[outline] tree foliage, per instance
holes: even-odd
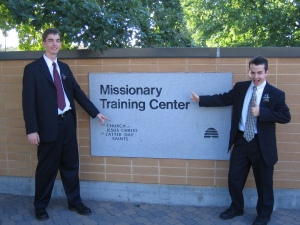
[[[41,36],[44,30],[50,27],[56,27],[62,32],[63,48],[71,48],[71,43],[95,50],[110,48],[153,47],[234,47],[247,46],[251,47],[272,46],[300,46],[299,20],[300,16],[300,0],[162,0],[54,0],[50,1],[32,0],[17,1],[13,0],[2,0],[0,4],[0,12],[2,16],[0,23],[0,28],[4,33],[13,28],[18,30],[20,43],[19,48],[23,50],[42,49]]]
[[[51,1],[29,0],[16,1],[12,0],[4,0],[2,6],[8,10],[13,21],[11,25],[15,24],[20,36],[20,48],[25,50],[30,49],[40,49],[40,37],[42,32],[49,27],[55,27],[59,29],[62,34],[64,42],[70,44],[64,47],[69,48],[71,43],[75,43],[94,50],[98,50],[108,48],[124,48],[136,46],[139,47],[180,47],[189,46],[190,43],[188,33],[184,31],[183,12],[181,8],[179,0],[169,0],[165,1],[153,0],[53,0]]]
[[[249,46],[253,47],[268,46],[300,46],[299,25],[300,14],[299,7],[299,0],[182,0],[182,6],[186,17],[188,30],[192,33],[192,38],[197,46],[222,47],[230,47]]]
[[[0,21],[0,28],[4,36],[6,36],[8,31],[14,28],[15,23],[12,16],[11,16],[10,12],[7,7],[3,4],[0,4],[0,10],[2,19]]]

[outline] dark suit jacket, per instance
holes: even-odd
[[[267,165],[274,165],[278,160],[276,140],[276,130],[275,123],[288,123],[291,118],[289,110],[285,102],[285,93],[278,89],[268,83],[266,83],[260,104],[260,115],[257,119],[257,125],[258,137],[263,157]],[[242,111],[244,99],[248,88],[252,81],[237,82],[231,91],[226,93],[209,96],[200,96],[200,101],[199,105],[208,107],[215,106],[228,106],[232,105],[232,112],[230,136],[228,149],[230,150],[235,141],[235,139],[239,129],[239,123]]]
[[[57,103],[56,89],[51,75],[47,65],[43,57],[27,65],[24,70],[22,98],[24,121],[25,119],[26,135],[34,132],[38,132],[40,137],[40,141],[47,142],[55,141],[57,137],[58,127],[58,117],[57,112],[58,108]],[[99,111],[90,100],[89,100],[76,81],[68,65],[62,62],[58,61],[63,84],[65,92],[70,102],[70,104],[74,118],[76,118],[75,99],[83,109],[92,117],[96,117]]]

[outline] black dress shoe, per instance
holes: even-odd
[[[270,220],[271,220],[271,217],[267,216],[262,216],[258,215],[255,220],[254,219],[253,225],[267,225]]]
[[[35,215],[36,219],[40,221],[44,221],[49,219],[49,216],[46,210],[44,209],[35,209]]]
[[[80,214],[83,215],[90,215],[92,212],[90,208],[86,207],[83,203],[80,203],[76,205],[69,205],[69,210],[74,211],[75,211]]]
[[[234,218],[234,217],[243,215],[245,213],[242,211],[236,211],[236,210],[232,208],[229,208],[227,209],[223,212],[220,214],[220,218],[224,220],[226,220]]]

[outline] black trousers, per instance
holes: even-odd
[[[258,215],[267,216],[271,216],[273,209],[274,204],[273,181],[274,166],[268,166],[266,165],[262,156],[258,138],[256,134],[254,139],[249,142],[246,141],[243,136],[243,132],[239,132],[237,135],[234,147],[231,154],[229,171],[228,180],[229,192],[232,200],[231,207],[239,211],[243,211],[244,205],[243,191],[251,166],[252,168],[255,180],[258,197],[256,208]]]
[[[35,178],[35,193],[34,204],[35,208],[39,209],[43,208],[44,209],[48,206],[51,196],[55,180],[59,169],[61,178],[69,205],[75,205],[81,202],[79,180],[79,157],[75,121],[71,112],[68,112],[65,117],[58,117],[59,129],[57,141],[53,142],[42,142],[39,144],[37,153],[38,161]]]

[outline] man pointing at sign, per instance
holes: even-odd
[[[276,141],[276,135],[275,124],[278,123],[284,124],[290,122],[291,118],[289,109],[285,102],[285,93],[271,85],[266,80],[268,73],[268,63],[267,59],[261,56],[256,56],[249,61],[249,75],[251,81],[239,82],[234,85],[233,89],[226,93],[209,96],[206,95],[200,96],[193,92],[191,98],[193,102],[199,102],[200,107],[232,106],[232,112],[230,136],[228,149],[233,148],[231,152],[228,179],[228,186],[231,199],[231,203],[230,207],[220,214],[220,218],[224,220],[231,219],[237,216],[243,215],[244,205],[243,191],[251,166],[254,175],[258,197],[256,208],[258,214],[252,225],[266,225],[270,220],[274,205],[273,178],[274,166],[278,159]]]
[[[91,209],[84,205],[80,196],[79,175],[79,158],[76,131],[76,116],[75,101],[93,118],[98,118],[101,123],[109,119],[101,114],[91,101],[89,100],[76,81],[68,65],[58,60],[57,55],[62,44],[60,32],[56,29],[50,28],[44,31],[42,44],[45,48],[45,54],[40,58],[25,66],[23,80],[22,103],[27,137],[30,144],[37,146],[37,154],[38,162],[35,177],[35,196],[34,200],[35,214],[37,220],[48,220],[49,216],[46,210],[50,200],[54,183],[59,170],[68,203],[69,209],[83,215],[87,215],[91,214]]]

